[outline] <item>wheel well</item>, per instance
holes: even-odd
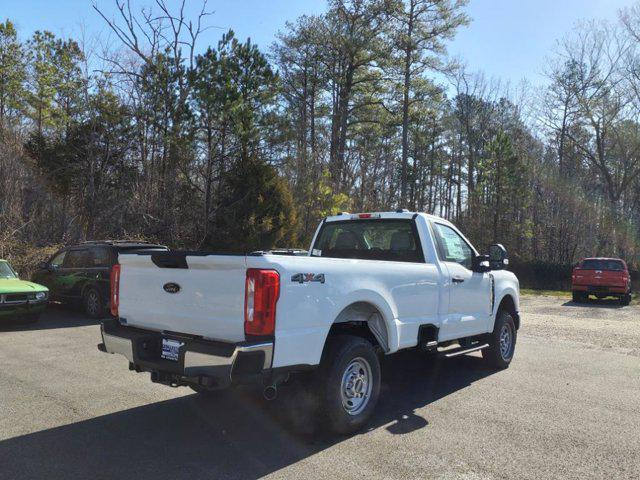
[[[382,314],[374,305],[366,302],[357,302],[346,307],[336,318],[329,331],[329,336],[340,334],[345,334],[356,335],[365,338],[375,346],[385,351],[388,351],[388,335]]]
[[[520,321],[518,313],[516,309],[514,300],[511,295],[507,294],[503,298],[496,312],[500,312],[501,310],[505,310],[511,314],[514,320],[516,329],[519,329]]]

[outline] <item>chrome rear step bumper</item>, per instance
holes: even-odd
[[[273,357],[273,341],[230,343],[211,341],[180,334],[155,332],[122,325],[116,319],[103,322],[101,326],[102,344],[98,345],[99,350],[108,353],[123,355],[129,361],[130,369],[139,372],[150,372],[153,381],[173,386],[184,385],[198,385],[208,388],[223,388],[235,381],[247,376],[258,375],[271,368]],[[180,344],[177,361],[162,358],[162,339],[177,340]]]

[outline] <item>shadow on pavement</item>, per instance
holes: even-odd
[[[593,308],[603,308],[614,309],[623,308],[625,307],[619,303],[621,302],[617,299],[595,299],[597,300],[590,299],[584,302],[580,302],[568,301],[562,304],[562,306],[572,307]]]
[[[100,324],[101,320],[90,319],[81,313],[71,307],[61,305],[53,303],[47,306],[46,311],[42,313],[39,320],[34,323],[27,323],[21,320],[16,320],[6,319],[0,322],[0,333],[4,331],[17,331],[44,330],[62,328],[67,328]]]
[[[298,427],[313,424],[314,415],[305,408],[305,402],[297,403],[295,393],[303,389],[289,387],[289,392],[282,391],[277,400],[268,403],[254,392],[238,389],[219,392],[210,397],[195,394],[131,409],[10,439],[0,442],[0,478],[40,478],[57,479],[114,478],[156,479],[163,478],[232,478],[255,479],[286,467],[341,442],[345,438],[322,435],[311,427],[301,434]],[[491,374],[477,357],[460,357],[444,361],[431,360],[414,352],[407,352],[391,357],[384,365],[383,376],[385,380],[377,410],[370,424],[370,430],[384,427],[391,434],[405,434],[428,426],[428,420],[417,414],[416,410],[465,387]]]

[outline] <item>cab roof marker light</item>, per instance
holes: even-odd
[[[358,213],[360,214],[355,214],[351,215],[351,219],[364,219],[377,218],[381,218],[381,214],[377,213]]]

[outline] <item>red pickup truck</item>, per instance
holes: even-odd
[[[628,305],[631,300],[631,281],[629,272],[626,264],[623,260],[614,258],[585,258],[574,267],[572,275],[572,294],[574,302],[588,301],[589,295],[595,295],[598,299],[610,296],[618,297],[622,305]]]

